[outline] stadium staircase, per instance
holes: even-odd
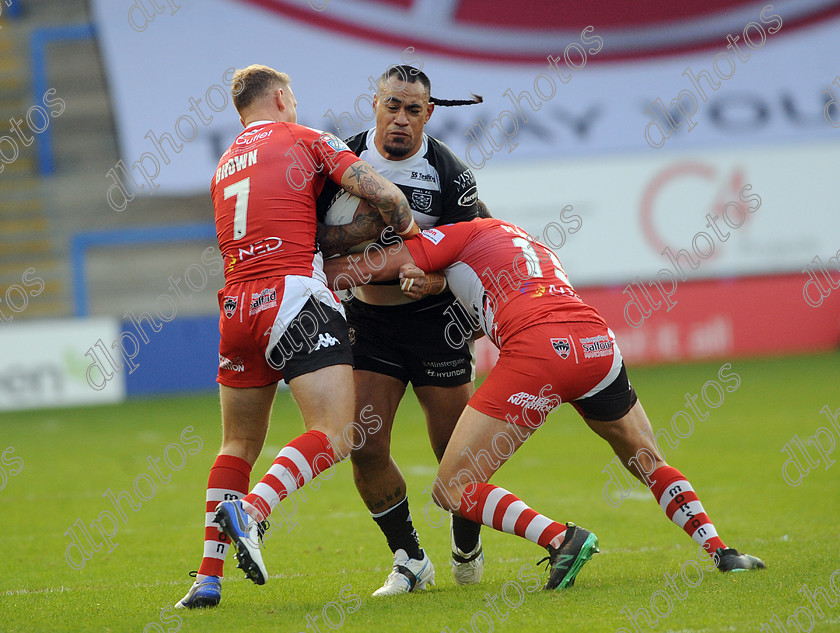
[[[41,295],[29,299],[27,309],[14,315],[15,321],[38,317],[70,317],[75,312],[70,251],[72,236],[80,232],[172,223],[208,222],[209,195],[173,198],[136,196],[125,211],[117,213],[106,203],[107,173],[120,160],[112,107],[98,44],[93,38],[51,42],[46,48],[47,86],[56,91],[52,98],[64,100],[65,110],[50,120],[54,173],[44,178],[39,175],[35,143],[21,149],[19,157],[0,174],[0,311],[4,311],[6,288],[21,283],[22,273],[29,268],[46,283]],[[0,136],[8,135],[9,118],[23,119],[30,106],[44,104],[33,95],[30,44],[32,33],[40,28],[92,23],[92,13],[88,0],[13,0],[20,3],[20,16],[11,20],[0,14]],[[122,315],[128,309],[146,310],[165,286],[159,287],[171,270],[183,269],[184,256],[175,249],[154,250],[152,245],[107,253],[86,267],[95,298],[90,305],[90,314]],[[215,303],[209,295],[192,306],[192,312]],[[144,264],[153,258],[156,264],[150,268]]]
[[[31,98],[27,52],[28,39],[17,27],[19,22],[0,15],[0,127],[0,134],[10,137],[17,147],[17,158],[4,166],[0,178],[0,313],[15,320],[64,312],[67,308],[67,291],[63,268],[61,241],[54,238],[45,208],[44,194],[38,179],[34,141],[27,147],[10,131],[11,120],[19,121],[25,117]],[[27,281],[31,284],[34,277],[42,279],[45,285],[34,302],[28,294],[39,289],[38,285],[24,284],[23,275],[28,268],[34,268],[36,272],[27,274]],[[15,154],[9,142],[5,140],[0,148],[6,160],[12,159]],[[22,125],[25,140],[32,136],[25,121]],[[21,291],[11,290],[16,285]]]

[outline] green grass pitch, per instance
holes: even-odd
[[[384,600],[369,597],[389,573],[391,554],[354,489],[349,464],[341,464],[329,480],[299,496],[294,529],[279,521],[263,551],[270,578],[266,586],[253,586],[228,560],[220,607],[189,612],[165,610],[185,594],[201,558],[205,480],[221,438],[217,395],[134,400],[119,406],[6,413],[0,415],[0,507],[5,543],[0,570],[0,631],[269,632],[374,632],[605,631],[665,632],[838,630],[840,616],[840,465],[825,463],[840,459],[840,431],[820,409],[840,409],[840,353],[732,361],[728,374],[737,374],[741,383],[713,409],[698,398],[699,416],[686,407],[685,394],[699,394],[709,380],[733,388],[717,376],[723,362],[631,369],[630,376],[656,429],[671,429],[671,417],[681,409],[692,419],[693,430],[665,455],[691,481],[726,544],[764,558],[767,571],[724,575],[698,564],[695,544],[665,517],[645,488],[634,489],[616,508],[602,498],[611,452],[567,406],[561,407],[492,481],[519,495],[531,507],[559,521],[573,521],[598,533],[602,552],[583,568],[574,587],[562,592],[535,591],[538,558],[545,552],[525,540],[483,528],[486,571],[480,586],[456,587],[448,567],[449,527],[434,527],[423,517],[435,465],[419,407],[410,390],[398,413],[392,450],[407,479],[415,526],[437,569],[437,585],[429,591]],[[832,436],[839,449],[792,486],[782,477],[783,447],[796,435],[805,442],[821,428],[824,446]],[[278,395],[266,449],[254,469],[254,484],[283,444],[302,431],[301,419],[288,392]],[[90,523],[113,508],[105,493],[129,492],[136,511],[124,496],[116,527],[103,515],[103,530],[115,533],[112,552]],[[100,546],[79,570],[69,566],[66,555],[80,567],[81,553],[68,545],[83,524]],[[678,416],[677,427],[686,436],[689,421]],[[721,397],[713,385],[706,392],[713,403]],[[440,516],[434,510],[426,515],[435,524]],[[803,592],[820,589],[811,602]]]

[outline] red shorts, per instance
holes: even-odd
[[[611,330],[601,323],[579,322],[560,322],[534,325],[515,334],[503,343],[497,363],[469,402],[470,406],[491,417],[532,428],[540,426],[549,412],[563,403],[592,397],[609,387],[622,373],[622,358]],[[628,399],[619,404],[621,411],[629,410]],[[635,403],[635,395],[628,383],[628,397]]]
[[[343,309],[336,296],[319,280],[303,276],[289,275],[280,277],[269,277],[227,285],[218,294],[220,310],[220,337],[218,383],[233,387],[255,387],[266,386],[332,364],[352,364],[352,360]]]

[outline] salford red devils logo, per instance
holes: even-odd
[[[224,313],[227,318],[231,318],[235,314],[237,307],[238,297],[234,296],[225,296],[223,305]]]
[[[773,2],[746,0],[708,0],[704,2],[680,3],[669,0],[652,0],[642,3],[613,0],[598,2],[542,2],[520,3],[507,0],[315,0],[242,0],[294,19],[337,32],[342,36],[367,40],[378,45],[414,46],[419,53],[434,53],[472,59],[532,63],[545,62],[547,55],[562,54],[566,44],[578,41],[583,29],[591,26],[603,40],[603,50],[589,59],[595,62],[672,55],[699,50],[725,47],[728,35],[743,37],[745,26],[754,23],[753,31],[784,25],[783,33],[840,13],[840,3],[836,0],[802,0]]]
[[[567,338],[552,338],[551,341],[553,347],[555,351],[561,358],[565,360],[569,356],[570,352],[570,346],[569,342]]]

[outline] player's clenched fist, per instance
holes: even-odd
[[[401,289],[406,297],[414,300],[422,298],[424,294],[423,290],[425,285],[426,279],[425,272],[412,263],[405,263],[400,268],[399,276]]]
[[[443,273],[437,272],[426,273],[411,262],[401,265],[399,276],[401,280],[400,285],[401,289],[406,297],[410,299],[420,299],[426,296],[440,294],[446,289],[447,285],[446,279]]]

